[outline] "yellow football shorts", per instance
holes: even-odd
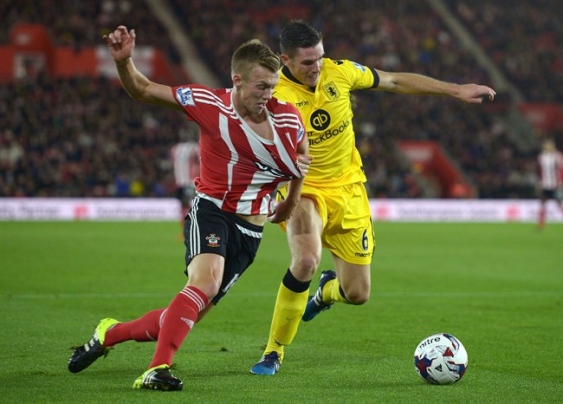
[[[323,232],[321,236],[323,247],[328,249],[337,256],[347,262],[359,265],[367,265],[371,264],[375,242],[370,207],[365,187],[362,182],[340,187],[315,187],[304,184],[300,196],[312,199],[323,222]],[[283,187],[278,194],[278,200],[284,198],[287,191],[287,187]],[[281,223],[280,227],[285,230],[285,223]]]

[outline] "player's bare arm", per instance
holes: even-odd
[[[124,88],[133,99],[148,103],[161,105],[180,110],[182,109],[175,101],[170,87],[165,85],[159,84],[151,81],[136,68],[132,58],[135,45],[136,34],[134,29],[129,31],[125,26],[120,25],[111,34],[102,36],[115,62],[120,80]]]
[[[444,95],[453,97],[468,103],[480,103],[485,99],[493,100],[496,93],[493,89],[483,85],[471,84],[458,84],[441,81],[427,76],[413,73],[398,73],[376,70],[380,80],[377,89],[401,94],[440,95]]]
[[[297,147],[297,158],[299,167],[303,177],[307,175],[309,168],[313,158],[309,154],[309,145],[307,139],[303,140]]]
[[[297,150],[298,154],[298,164],[302,177],[290,181],[288,188],[288,192],[284,201],[280,202],[276,207],[271,215],[268,216],[268,221],[272,223],[279,223],[288,219],[297,205],[300,199],[302,185],[305,177],[308,172],[312,157],[308,153],[308,142],[305,140],[299,145]]]
[[[304,178],[298,178],[290,181],[288,189],[288,193],[285,199],[277,204],[274,209],[272,213],[267,217],[267,220],[272,223],[280,223],[288,219],[291,215],[294,209],[297,205],[300,199],[301,190]]]

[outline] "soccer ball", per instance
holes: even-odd
[[[468,355],[462,343],[455,337],[449,334],[443,333],[439,333],[430,336],[422,340],[419,344],[414,353],[414,366],[416,371],[425,382],[432,384],[446,385],[455,383],[462,378],[466,370],[468,362]]]

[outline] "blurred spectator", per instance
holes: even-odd
[[[176,197],[180,202],[182,207],[180,221],[182,225],[180,229],[184,228],[185,218],[192,206],[192,202],[196,195],[196,187],[195,180],[200,174],[199,132],[197,125],[193,124],[186,130],[179,132],[179,142],[172,146],[170,153],[174,172],[176,191]]]

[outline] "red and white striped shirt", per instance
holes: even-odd
[[[213,202],[224,211],[246,215],[269,214],[270,194],[288,181],[302,176],[297,164],[297,147],[305,138],[305,130],[297,109],[292,105],[273,99],[267,103],[267,118],[273,130],[274,137],[272,141],[264,139],[253,131],[234,109],[231,89],[211,89],[201,85],[192,85],[176,86],[172,90],[176,100],[184,109],[189,119],[195,121],[200,127],[200,177],[196,178],[196,188],[199,195]]]
[[[541,185],[542,189],[550,190],[554,190],[558,187],[562,180],[563,166],[563,154],[557,151],[542,151],[538,158]]]
[[[199,175],[199,144],[196,142],[188,141],[186,142],[180,142],[174,145],[171,150],[171,158],[173,163],[175,183],[178,188],[194,185],[195,178]]]

